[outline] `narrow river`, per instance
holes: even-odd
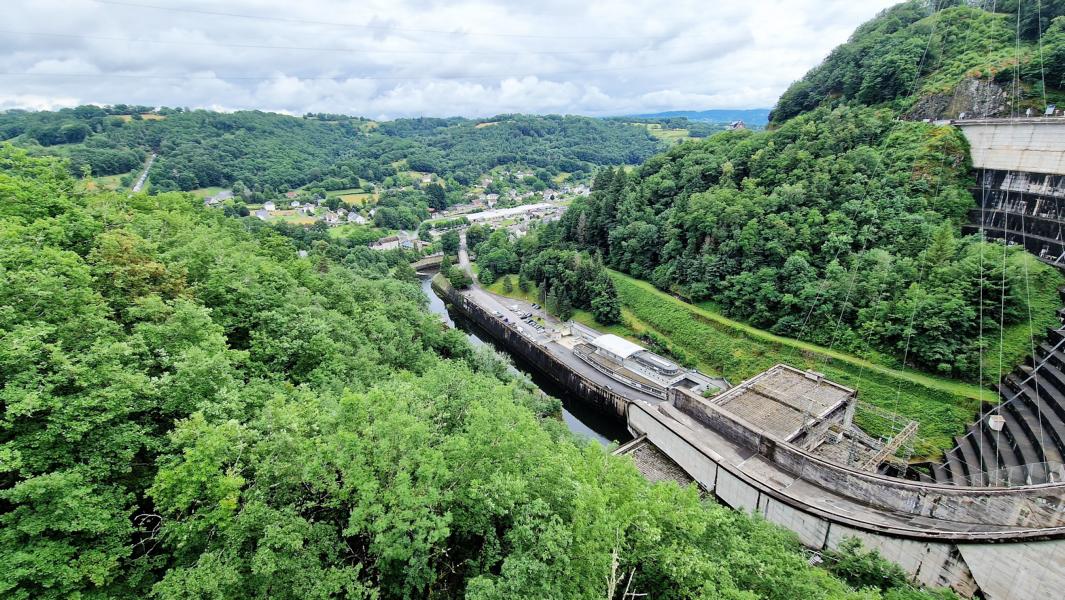
[[[464,332],[472,344],[480,346],[487,345],[509,356],[517,369],[528,375],[541,390],[550,395],[561,400],[563,421],[571,431],[582,438],[593,439],[604,445],[613,441],[624,442],[632,438],[622,424],[586,405],[521,359],[494,345],[486,333],[460,315],[453,315],[448,312],[445,303],[431,290],[431,278],[422,278],[421,287],[429,302],[429,311],[439,315],[448,325]]]

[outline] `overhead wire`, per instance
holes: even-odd
[[[835,345],[845,312],[850,301],[850,296],[854,288],[860,258],[868,244],[874,236],[871,232],[863,241],[861,248],[858,253],[854,255],[851,270],[851,275],[840,311],[840,315],[836,321],[830,341],[828,352],[823,355],[823,368],[828,366],[829,356]],[[925,62],[928,56],[938,23],[934,19],[924,50],[918,61],[912,89],[910,96],[916,94]],[[804,413],[804,428],[814,400],[813,395],[822,385],[824,378],[819,378],[813,392],[807,392],[808,400]],[[901,121],[903,110],[901,107],[895,119],[885,135],[885,140],[891,134]],[[938,13],[941,0],[935,0],[931,7],[933,16]],[[800,339],[814,307],[812,307],[801,327],[799,333]],[[874,223],[878,218],[878,212],[874,211],[873,215]],[[896,435],[893,415],[892,436]],[[896,404],[893,412],[897,412],[898,398],[896,396]],[[901,392],[901,379],[898,387]]]
[[[550,77],[561,75],[569,75],[678,67],[694,64],[698,61],[687,62],[648,64],[543,72],[534,72],[519,74],[501,72],[490,74],[437,74],[425,76],[396,76],[362,75],[327,76],[280,73],[272,75],[258,75],[254,76],[223,74],[199,75],[177,74],[170,75],[164,74],[108,73],[68,72],[61,73],[26,71],[10,71],[0,72],[0,76],[115,78],[144,79],[195,80],[265,81],[286,78],[293,78],[306,81],[340,81],[344,82],[354,80],[408,81],[500,79],[505,78]]]

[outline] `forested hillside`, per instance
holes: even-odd
[[[980,116],[1005,116],[1024,113],[1029,107],[1042,114],[1045,92],[1050,103],[1065,99],[1065,0],[977,2],[967,3],[961,0],[912,0],[893,7],[857,29],[848,42],[834,49],[824,61],[783,93],[770,119],[778,124],[827,102],[851,102],[872,105],[897,101],[895,108],[918,118],[955,118],[962,112]],[[994,8],[995,13],[973,5]],[[1014,96],[1014,78],[1019,82]]]
[[[362,181],[379,182],[403,169],[434,173],[468,186],[496,165],[517,165],[548,169],[552,175],[560,173],[589,173],[598,166],[640,163],[663,146],[642,127],[619,122],[575,116],[502,115],[488,120],[452,119],[407,119],[380,123],[338,115],[308,115],[302,118],[256,111],[226,113],[198,110],[84,106],[52,112],[7,111],[0,114],[0,141],[9,140],[37,154],[56,154],[70,158],[70,171],[79,176],[85,166],[96,176],[128,173],[142,164],[148,151],[158,151],[159,157],[151,171],[152,188],[157,191],[186,190],[241,183],[251,191],[282,191],[306,185],[321,186],[327,189],[357,188]]]
[[[1060,274],[1043,265],[1026,267],[1020,250],[961,236],[960,227],[973,203],[966,142],[955,129],[899,119],[900,110],[917,103],[910,90],[949,90],[964,74],[978,75],[983,64],[1003,68],[1016,31],[1003,25],[1013,17],[964,6],[943,10],[930,17],[927,3],[907,1],[859,28],[855,35],[781,98],[774,116],[779,125],[769,132],[731,132],[678,147],[651,159],[632,175],[617,170],[601,172],[591,197],[572,206],[561,222],[565,241],[576,248],[601,253],[606,264],[697,302],[709,302],[729,315],[777,333],[871,356],[888,365],[912,364],[928,371],[975,380],[981,370],[981,356],[993,356],[1008,370],[1026,355],[1029,326],[1038,335],[1053,317]],[[1050,2],[1043,13],[1045,40],[1064,25],[1060,4]],[[1021,38],[1022,70],[1031,68],[1031,42]],[[917,68],[933,25],[935,34],[919,80]],[[1022,10],[1022,37],[1038,28]],[[1003,368],[986,363],[985,375]],[[1051,57],[1058,50],[1048,43],[1044,50]]]
[[[478,350],[426,312],[416,284],[401,280],[405,256],[354,248],[336,252],[322,239],[301,259],[291,241],[266,225],[227,218],[186,194],[133,195],[87,192],[62,163],[0,145],[0,577],[0,596],[13,599],[104,598],[603,598],[625,586],[656,598],[920,598],[897,568],[850,549],[825,563],[863,592],[808,564],[791,534],[700,499],[695,490],[647,483],[626,460],[612,457],[595,444],[577,445],[557,419],[558,405],[511,376],[497,357]]]

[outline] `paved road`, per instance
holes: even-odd
[[[491,293],[474,283],[469,289],[461,292],[480,306],[504,320],[507,325],[519,331],[522,335],[543,348],[587,379],[598,383],[633,401],[641,401],[651,404],[658,404],[662,399],[626,386],[595,369],[573,354],[572,350],[558,343],[556,334],[562,323],[541,309],[533,309],[530,303],[499,296]],[[460,243],[458,255],[460,268],[464,269],[473,276],[468,255],[466,238],[464,230],[460,235]],[[542,332],[521,321],[518,313],[531,312],[545,321],[546,327]]]
[[[466,271],[472,278],[476,279],[471,267],[467,246],[466,230],[462,229],[460,232],[460,244],[458,252],[459,267]]]
[[[137,181],[132,188],[132,193],[140,192],[147,179],[149,171],[157,155],[157,154],[153,152],[147,161],[142,172]]]

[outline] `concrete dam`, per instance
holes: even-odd
[[[929,473],[907,478],[890,475],[892,456],[899,447],[865,438],[853,424],[857,393],[815,374],[780,365],[709,397],[680,386],[668,387],[664,398],[630,387],[581,361],[564,359],[548,342],[535,342],[494,310],[482,289],[456,290],[438,276],[433,287],[449,303],[488,332],[506,348],[602,410],[622,418],[635,439],[619,448],[650,479],[693,483],[725,505],[759,515],[794,532],[804,545],[814,550],[836,549],[843,540],[854,537],[904,568],[918,584],[951,587],[960,594],[997,600],[1059,597],[1065,586],[1065,442],[1065,327],[1054,328],[1026,364],[999,383],[1003,403],[985,410],[941,463],[930,465]],[[978,205],[965,229],[1023,245],[1042,261],[1065,268],[1065,245],[1059,225],[1065,222],[1065,118],[1016,122],[987,120],[957,123],[970,141],[977,178],[973,193]]]

